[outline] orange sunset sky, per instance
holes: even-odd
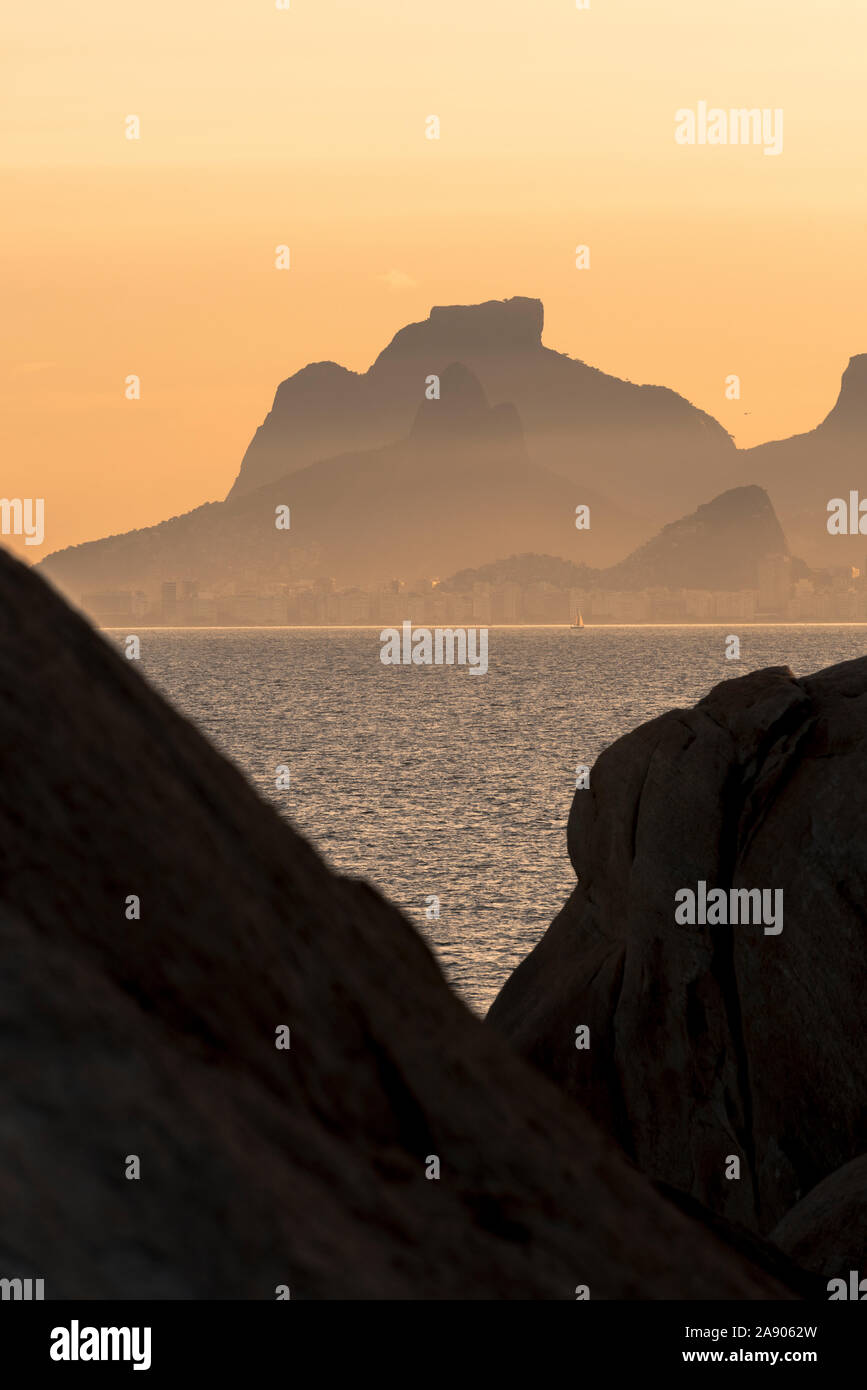
[[[860,0],[594,0],[585,12],[568,0],[295,0],[286,12],[269,0],[42,1],[6,10],[2,48],[3,338],[4,495],[46,498],[46,539],[39,550],[8,539],[31,562],[66,544],[150,524],[225,494],[279,381],[311,360],[334,359],[363,371],[402,324],[426,317],[431,305],[531,294],[546,302],[545,343],[619,376],[671,386],[718,418],[743,446],[809,429],[830,409],[849,355],[867,350],[865,211],[867,6]],[[674,141],[674,112],[704,100],[712,105],[784,108],[784,149],[778,158],[755,147],[680,147]],[[124,400],[124,379],[141,376],[142,400]],[[725,400],[728,373],[742,377],[742,400]],[[279,243],[291,246],[292,270],[273,268]],[[575,270],[577,243],[591,246],[591,270]],[[441,140],[425,139],[425,117],[440,117]],[[141,118],[141,140],[124,138],[129,114]]]

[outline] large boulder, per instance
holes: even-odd
[[[35,575],[0,551],[0,1059],[4,1105],[0,1136],[0,1278],[43,1278],[48,1298],[272,1298],[282,1284],[297,1298],[563,1298],[587,1284],[592,1298],[765,1298],[787,1293],[775,1277],[665,1200],[573,1104],[539,1077],[451,994],[424,943],[400,913],[364,884],[337,877],[219,755]]]
[[[867,1277],[867,1155],[862,1155],[824,1179],[786,1215],[771,1234],[772,1242],[799,1266],[828,1278],[847,1278],[852,1269],[859,1271],[859,1277]]]
[[[863,1014],[867,975],[867,659],[859,659],[799,680],[786,667],[765,670],[720,684],[692,710],[674,710],[617,741],[598,758],[588,788],[576,791],[567,831],[570,853],[579,881],[572,897],[530,956],[518,967],[491,1008],[488,1020],[524,1054],[587,1108],[648,1175],[691,1195],[707,1209],[764,1234],[820,1180],[867,1149],[867,1066]],[[783,890],[783,930],[765,925],[689,925],[676,922],[676,893],[706,887]],[[576,1026],[590,1027],[590,1047],[576,1048]]]

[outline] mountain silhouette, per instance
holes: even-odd
[[[586,586],[590,582],[594,582],[601,571],[554,556],[532,552],[512,555],[480,567],[464,569],[441,581],[438,588],[445,592],[467,592],[477,583],[496,585],[515,583],[521,586],[542,583],[564,590]]]
[[[426,320],[401,328],[365,374],[353,373],[333,362],[312,363],[279,385],[271,412],[251,442],[226,502],[211,503],[152,527],[68,548],[45,558],[43,571],[74,600],[93,590],[145,588],[167,579],[194,579],[219,591],[332,576],[343,586],[480,568],[510,554],[543,553],[581,566],[624,567],[609,576],[611,586],[753,587],[754,554],[777,543],[761,517],[772,503],[797,554],[815,566],[864,563],[865,538],[827,535],[827,502],[856,488],[867,425],[867,354],[851,358],[834,408],[812,432],[739,451],[719,424],[671,390],[625,382],[542,345],[542,302],[521,297],[466,306],[434,307]],[[703,551],[704,498],[758,486],[771,497],[737,505],[719,553]],[[673,533],[649,542],[655,531],[691,507],[699,510]],[[723,552],[743,550],[743,573],[722,585],[712,576],[739,569]],[[582,503],[591,508],[591,529],[575,532],[575,508]],[[274,529],[276,506],[291,508],[291,532]],[[637,558],[629,553],[645,541],[654,548]]]
[[[603,587],[624,590],[656,587],[718,590],[736,590],[758,587],[760,562],[773,556],[789,556],[789,549],[785,535],[767,493],[759,486],[746,486],[729,490],[700,507],[693,513],[665,526],[661,532],[618,564],[604,571],[598,581]]]
[[[402,328],[365,374],[352,373],[332,362],[309,365],[279,385],[271,411],[248,448],[229,498],[234,499],[315,461],[338,453],[368,449],[405,437],[410,428],[430,375],[440,375],[450,363],[461,362],[478,377],[491,403],[513,403],[523,423],[529,460],[577,482],[605,477],[605,491],[629,499],[629,505],[662,522],[674,508],[697,503],[708,488],[730,484],[737,451],[720,424],[669,389],[623,381],[542,345],[544,309],[540,300],[518,297],[468,306],[433,307],[427,320]]]
[[[530,462],[518,413],[510,403],[490,406],[478,378],[457,362],[443,369],[439,399],[421,400],[406,438],[382,448],[325,459],[248,493],[205,506],[154,527],[62,550],[47,558],[39,568],[72,598],[107,587],[146,588],[165,578],[194,578],[205,584],[290,582],[300,577],[332,576],[341,584],[373,583],[399,577],[435,576],[518,549],[554,550],[583,563],[594,563],[627,550],[646,534],[646,523],[593,490]],[[591,528],[578,532],[575,527],[575,508],[582,504],[590,507]],[[275,517],[277,506],[290,507],[291,530],[276,530]]]
[[[695,512],[666,525],[659,533],[614,566],[601,569],[571,563],[552,555],[535,553],[517,554],[477,568],[463,570],[445,579],[440,586],[444,591],[470,591],[474,584],[515,582],[523,585],[543,581],[564,590],[572,588],[597,588],[615,590],[655,588],[695,588],[721,592],[758,587],[760,562],[778,556],[789,556],[789,547],[768,495],[758,485],[731,489],[697,508]],[[793,566],[803,568],[801,561],[793,560]]]
[[[847,499],[851,488],[865,493],[863,463],[867,431],[867,354],[853,355],[843,375],[837,401],[823,421],[811,431],[782,440],[765,443],[740,453],[741,471],[769,491],[791,543],[807,563],[814,566],[855,564],[863,567],[867,540],[864,536],[844,537],[827,534],[827,502],[836,497]]]

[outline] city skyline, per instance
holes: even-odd
[[[769,556],[758,563],[758,587],[722,590],[657,585],[629,591],[599,586],[563,588],[549,582],[476,582],[469,588],[442,588],[438,580],[422,577],[410,582],[396,579],[387,584],[338,588],[332,576],[293,584],[273,584],[266,593],[237,584],[216,593],[202,591],[195,580],[163,581],[158,591],[129,590],[81,595],[81,605],[101,626],[116,627],[124,617],[141,625],[173,626],[378,627],[403,621],[501,626],[571,625],[579,613],[589,626],[734,622],[867,622],[867,555],[863,568],[851,566],[796,577],[796,564],[789,555]]]

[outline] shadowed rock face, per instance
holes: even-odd
[[[452,997],[424,944],[402,916],[367,886],[336,877],[223,759],[39,579],[0,551],[0,1065],[5,1093],[0,1142],[0,1276],[45,1278],[47,1297],[273,1298],[277,1284],[288,1284],[294,1297],[573,1298],[576,1284],[589,1284],[592,1297],[766,1297],[783,1293],[782,1286],[662,1199],[585,1117]],[[126,899],[140,897],[141,920],[126,920]],[[140,1158],[141,1180],[124,1179],[129,1156]],[[439,1181],[424,1178],[430,1154],[443,1165]],[[278,1027],[291,1028],[291,1049],[274,1047]]]
[[[648,1175],[690,1194],[714,1212],[765,1234],[821,1179],[867,1150],[867,1065],[862,1006],[867,982],[867,860],[863,852],[867,829],[867,658],[799,680],[781,667],[720,684],[692,710],[673,711],[617,741],[596,761],[589,789],[576,791],[567,836],[579,886],[538,946],[512,975],[490,1011],[489,1019],[522,1053],[585,1105]],[[675,922],[675,893],[703,881],[710,887],[783,889],[783,931],[770,936],[761,925],[687,926]],[[591,1049],[575,1050],[575,1027],[591,1026]],[[729,1155],[740,1158],[740,1182],[724,1177]]]
[[[859,1270],[859,1278],[866,1276],[865,1257],[867,1250],[867,1155],[862,1155],[826,1178],[787,1214],[772,1233],[771,1241],[797,1263],[827,1278],[848,1278],[849,1270]]]

